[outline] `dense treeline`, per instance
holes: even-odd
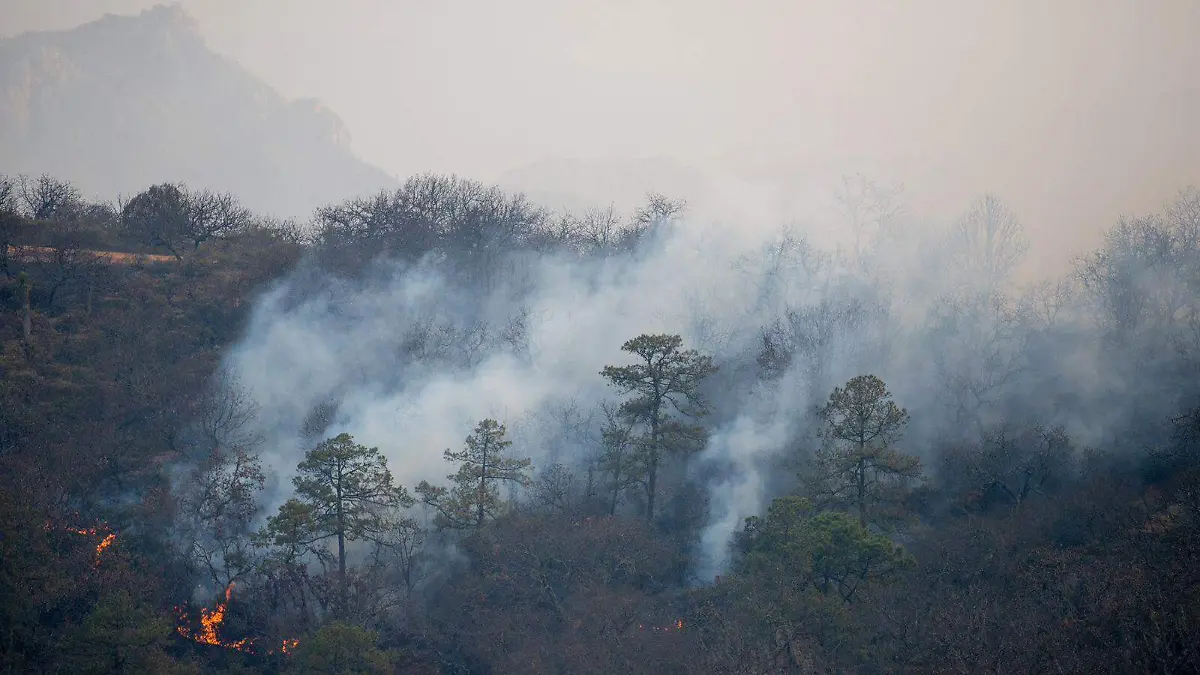
[[[1016,294],[1004,285],[1023,252],[1018,223],[996,198],[981,199],[949,232],[970,282],[921,311],[934,347],[910,383],[868,372],[837,382],[830,355],[852,334],[870,343],[882,311],[869,292],[791,307],[757,329],[758,349],[741,360],[719,358],[675,334],[629,335],[619,361],[594,374],[612,393],[577,450],[542,466],[498,419],[477,420],[459,447],[413,449],[444,456],[445,479],[401,485],[385,453],[333,429],[338,403],[316,406],[305,418],[302,462],[273,467],[253,396],[220,362],[245,329],[258,294],[289,274],[301,289],[373,274],[380,259],[447,269],[461,286],[482,292],[504,284],[505,270],[546,254],[575,262],[643,254],[684,208],[658,195],[628,218],[608,211],[561,215],[469,180],[418,176],[398,190],[322,208],[303,226],[256,216],[229,196],[163,183],[115,205],[92,203],[53,177],[0,179],[0,665],[3,672],[593,673],[1194,672],[1199,669],[1200,549],[1200,331],[1200,193],[1185,192],[1162,214],[1119,222],[1067,280]],[[731,381],[771,382],[799,372],[818,405],[786,411],[803,431],[777,453],[770,504],[748,516],[728,545],[729,565],[716,580],[702,576],[708,480],[729,468],[695,461],[721,420]],[[395,338],[406,357],[440,366],[460,344],[523,346],[522,323],[485,336],[475,329]],[[856,209],[853,275],[867,280],[886,267],[889,203]],[[1072,359],[1081,344],[1093,355],[1082,367]],[[271,487],[270,475],[294,476],[290,485]]]

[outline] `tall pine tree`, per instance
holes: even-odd
[[[513,444],[505,438],[506,427],[493,419],[485,419],[479,423],[472,434],[465,439],[465,450],[457,452],[446,449],[443,454],[447,461],[460,463],[458,471],[448,476],[452,484],[450,488],[435,486],[423,481],[415,488],[423,502],[438,510],[437,526],[460,529],[477,528],[500,513],[504,505],[499,489],[501,483],[529,485],[531,460],[504,457],[505,450]]]
[[[600,374],[623,394],[632,395],[621,404],[620,415],[644,429],[637,443],[640,468],[643,474],[647,500],[646,515],[648,520],[653,520],[659,467],[664,453],[671,452],[681,453],[699,449],[704,443],[703,429],[684,421],[707,415],[707,408],[700,394],[700,386],[703,380],[718,370],[710,356],[683,347],[682,337],[676,335],[643,335],[627,341],[621,349],[636,356],[638,362],[624,366],[606,366]]]
[[[397,510],[411,506],[416,502],[402,486],[395,485],[385,459],[378,449],[357,444],[349,434],[344,433],[316,445],[298,466],[299,474],[293,480],[297,496],[281,506],[278,515],[268,520],[267,536],[278,543],[289,538],[289,533],[302,532],[305,540],[297,543],[309,547],[336,537],[337,546],[339,615],[345,616],[348,606],[348,589],[346,569],[346,542],[383,537],[390,532]]]

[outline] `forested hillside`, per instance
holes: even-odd
[[[685,205],[653,194],[636,213],[554,213],[516,195],[452,177],[421,175],[390,191],[328,205],[303,224],[262,218],[231,195],[162,182],[116,204],[92,203],[54,176],[0,178],[0,673],[1179,673],[1200,671],[1200,191],[1183,191],[1160,212],[1111,223],[1104,245],[1055,282],[1019,287],[1010,276],[1027,248],[1019,221],[997,197],[983,196],[947,227],[923,227],[875,190],[851,208],[854,247],[825,251],[797,230],[731,233],[689,222]]]

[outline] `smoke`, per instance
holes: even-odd
[[[767,492],[768,483],[762,472],[766,467],[763,462],[785,447],[791,435],[790,416],[778,414],[756,418],[746,414],[737,418],[734,422],[721,428],[711,436],[707,447],[700,457],[700,461],[718,463],[724,469],[723,476],[710,482],[709,519],[701,534],[701,553],[696,573],[699,580],[708,581],[720,574],[727,567],[730,536],[740,528],[744,518],[756,514],[769,496]]]
[[[259,298],[244,336],[227,357],[227,366],[259,402],[264,466],[280,486],[316,439],[345,431],[385,454],[399,482],[410,487],[420,481],[445,482],[444,448],[458,448],[478,420],[491,416],[509,425],[514,455],[532,457],[536,470],[557,462],[578,468],[596,452],[600,418],[595,411],[614,394],[598,374],[605,365],[627,363],[620,344],[641,333],[678,333],[687,345],[712,354],[722,370],[708,386],[710,442],[689,464],[710,500],[697,573],[709,580],[727,565],[727,542],[744,517],[758,513],[779,488],[778,458],[796,451],[810,433],[808,413],[838,384],[867,371],[881,376],[913,417],[904,448],[926,458],[950,429],[967,438],[988,417],[1060,424],[1100,439],[1116,393],[1130,390],[1126,370],[1099,380],[1094,373],[1103,360],[1097,319],[1083,309],[1082,297],[996,291],[996,279],[970,267],[977,251],[964,252],[960,228],[921,227],[908,217],[877,223],[856,255],[818,247],[796,227],[738,229],[691,219],[663,224],[634,251],[598,256],[508,250],[472,264],[432,254],[413,264],[380,259],[358,277],[337,277],[308,263]]]

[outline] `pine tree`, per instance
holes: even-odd
[[[836,387],[819,413],[823,423],[822,434],[824,446],[816,452],[813,475],[807,477],[811,495],[818,504],[829,507],[845,507],[856,511],[861,525],[866,527],[870,519],[870,511],[884,502],[896,501],[906,480],[918,478],[922,473],[919,458],[894,450],[891,446],[899,438],[908,419],[907,412],[895,404],[884,382],[873,374],[853,378],[843,387]]]
[[[310,546],[335,537],[337,544],[339,614],[344,615],[348,607],[348,593],[345,546],[347,541],[380,538],[390,533],[396,510],[414,505],[415,501],[403,487],[395,485],[385,459],[378,449],[356,444],[349,434],[344,433],[325,441],[309,452],[298,466],[299,474],[293,480],[297,496],[280,507],[279,514],[268,521],[268,536],[275,540],[285,539],[298,528],[306,534],[304,545]],[[306,522],[296,523],[297,515]]]
[[[682,349],[683,339],[677,335],[644,335],[628,340],[621,349],[637,356],[639,362],[625,366],[606,366],[600,373],[623,394],[633,394],[620,407],[621,416],[645,429],[636,444],[647,497],[646,518],[651,521],[654,516],[658,471],[663,454],[669,451],[680,453],[699,449],[704,443],[703,429],[683,422],[687,418],[697,418],[706,414],[707,410],[699,390],[702,380],[718,370],[711,358],[696,351]]]
[[[450,488],[435,486],[423,481],[415,488],[423,502],[438,510],[437,525],[444,528],[477,528],[501,512],[504,505],[499,489],[501,483],[529,485],[531,460],[505,457],[503,452],[513,444],[505,438],[506,427],[493,419],[485,419],[478,424],[473,433],[466,438],[464,450],[457,452],[446,449],[443,454],[447,461],[460,463],[458,471],[448,476],[452,484]]]

